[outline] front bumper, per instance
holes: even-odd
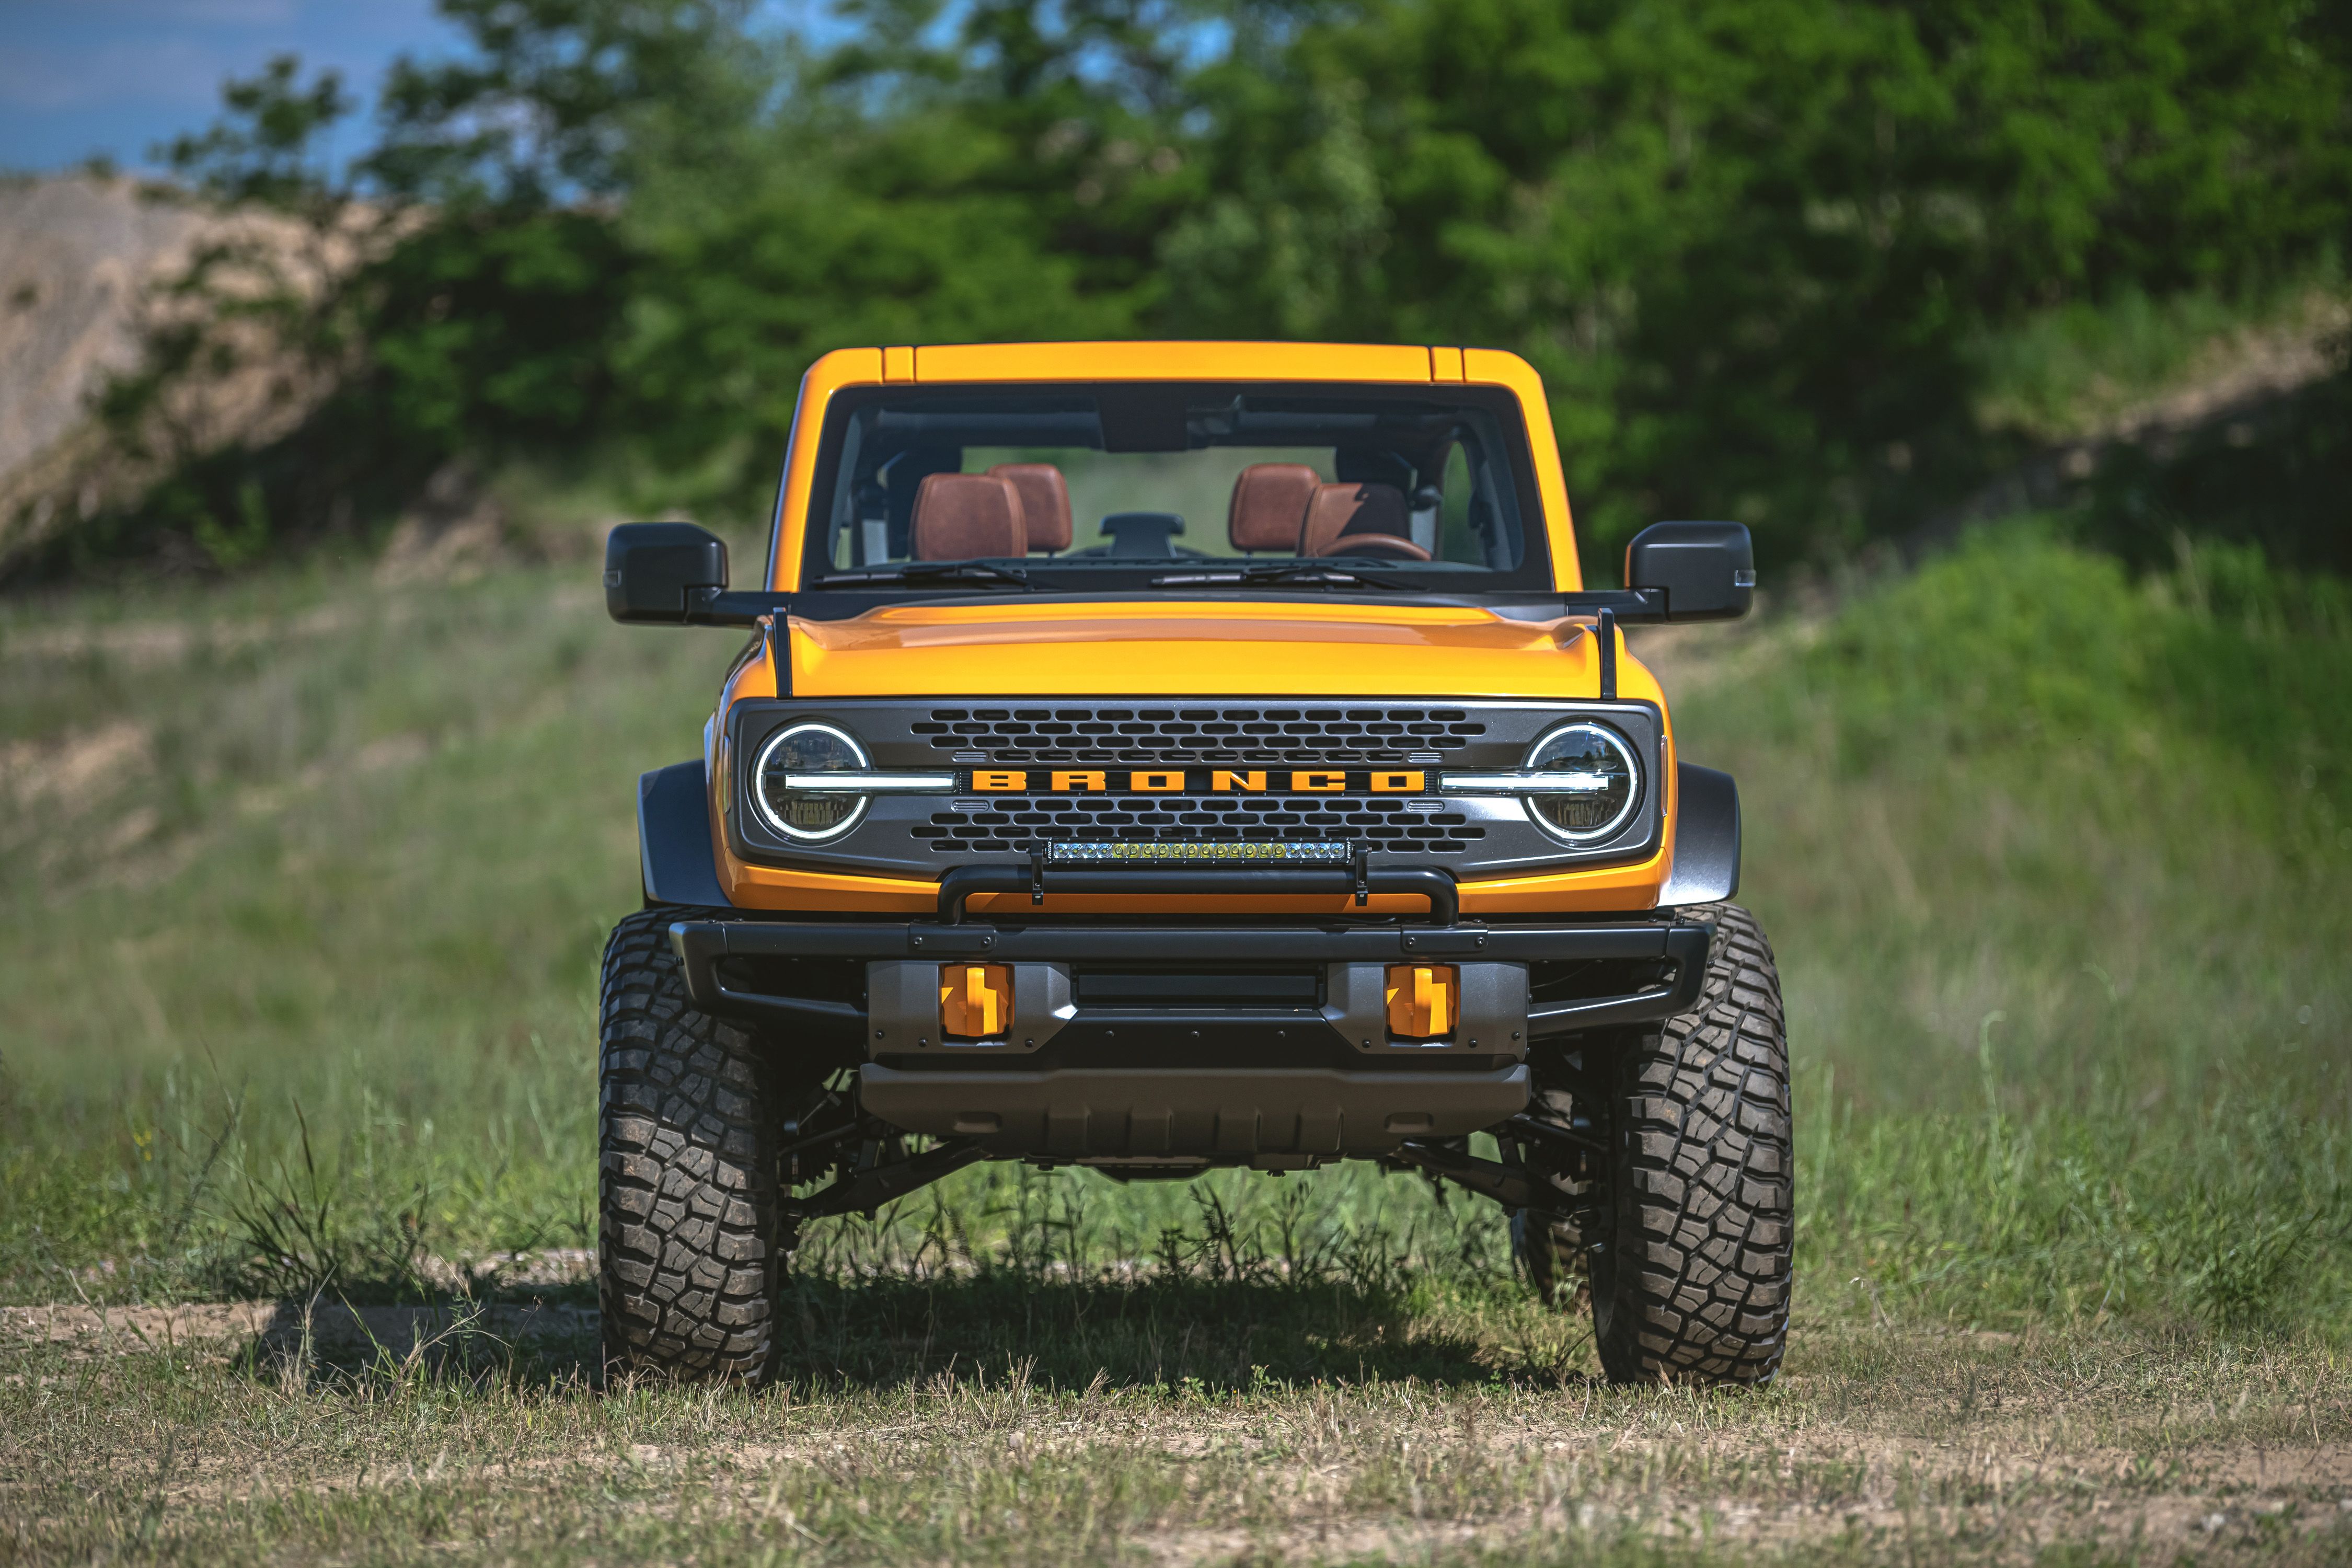
[[[941,922],[775,919],[678,921],[669,930],[696,1007],[823,1048],[858,1070],[864,1110],[907,1131],[971,1140],[991,1154],[1140,1166],[1242,1163],[1278,1168],[1337,1156],[1389,1153],[1405,1140],[1456,1137],[1506,1120],[1528,1103],[1528,1047],[1545,1038],[1666,1018],[1696,1004],[1714,928],[1706,923],[1664,918],[1597,922],[1419,925],[1371,920],[1307,924]],[[950,1041],[937,1028],[940,965],[1008,965],[1013,983],[1013,1022],[999,1039]],[[1390,1034],[1381,988],[1391,965],[1439,962],[1459,970],[1459,1020],[1444,1039],[1404,1039]]]

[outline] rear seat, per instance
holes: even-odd
[[[1430,552],[1411,539],[1410,514],[1402,490],[1393,486],[1377,483],[1318,484],[1308,502],[1297,548],[1298,555],[1309,557],[1348,553],[1358,551],[1423,561],[1431,559]]]
[[[1074,535],[1071,504],[1066,478],[1056,465],[1041,463],[999,463],[987,469],[988,475],[1010,481],[1021,498],[1028,551],[1043,551],[1049,555],[1071,548]]]
[[[1011,479],[991,474],[933,473],[922,480],[915,500],[910,531],[912,559],[923,561],[1024,556],[1030,548],[1022,496]]]
[[[1289,554],[1297,552],[1307,505],[1322,480],[1315,468],[1303,464],[1259,463],[1244,468],[1234,480],[1229,511],[1229,539],[1234,548],[1246,554],[1263,551]]]

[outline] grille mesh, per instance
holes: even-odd
[[[1050,796],[987,803],[987,809],[974,812],[940,812],[909,831],[938,853],[1025,849],[1032,841],[1060,839],[1153,840],[1171,833],[1208,840],[1299,837],[1366,841],[1373,847],[1439,856],[1463,854],[1486,832],[1457,810],[1421,811],[1397,800],[1171,795],[1150,797]]]
[[[1338,766],[1402,762],[1417,753],[1443,756],[1459,751],[1486,732],[1486,725],[1465,710],[1425,707],[1302,707],[1301,706],[936,708],[911,731],[940,751],[986,753],[991,762],[1013,765],[1071,763],[1121,764],[1288,763]]]

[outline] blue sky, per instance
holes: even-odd
[[[431,0],[0,0],[0,168],[50,171],[103,153],[126,168],[152,166],[152,144],[210,122],[225,77],[250,74],[273,54],[294,51],[308,64],[340,68],[349,86],[369,98],[390,58],[404,51],[440,52],[455,46],[456,34],[434,15]],[[343,139],[356,142],[362,130],[347,125]]]
[[[339,126],[328,152],[339,161],[366,149],[373,99],[386,66],[399,54],[445,55],[463,47],[460,32],[439,19],[433,0],[0,0],[0,171],[58,172],[102,154],[125,170],[155,169],[155,146],[214,121],[224,79],[253,75],[275,54],[294,53],[310,68],[337,68],[363,110]],[[824,0],[754,0],[755,26],[793,30],[821,44],[844,37],[850,26]],[[1213,54],[1228,37],[1222,26],[1209,23],[1194,34],[1199,48]],[[950,32],[961,7],[950,0],[938,25]]]
[[[0,170],[54,171],[103,153],[126,169],[152,168],[154,145],[213,121],[224,79],[254,74],[273,54],[295,52],[308,67],[336,67],[355,97],[370,106],[384,68],[396,55],[454,53],[461,37],[436,16],[432,0],[0,0]],[[800,27],[820,37],[838,30],[820,0],[762,0],[757,10],[769,24]],[[368,128],[347,120],[331,152],[345,156],[362,150]]]

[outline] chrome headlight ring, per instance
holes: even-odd
[[[1573,845],[1593,845],[1619,834],[1639,807],[1643,791],[1643,769],[1632,745],[1612,727],[1588,720],[1576,720],[1548,731],[1528,752],[1524,767],[1549,787],[1521,792],[1529,819],[1549,836]],[[1559,820],[1556,814],[1586,820]]]
[[[820,721],[807,721],[788,725],[763,743],[751,769],[749,794],[766,826],[793,841],[809,843],[830,841],[850,832],[864,818],[871,796],[809,788],[825,773],[866,773],[870,763],[864,747],[844,729]]]

